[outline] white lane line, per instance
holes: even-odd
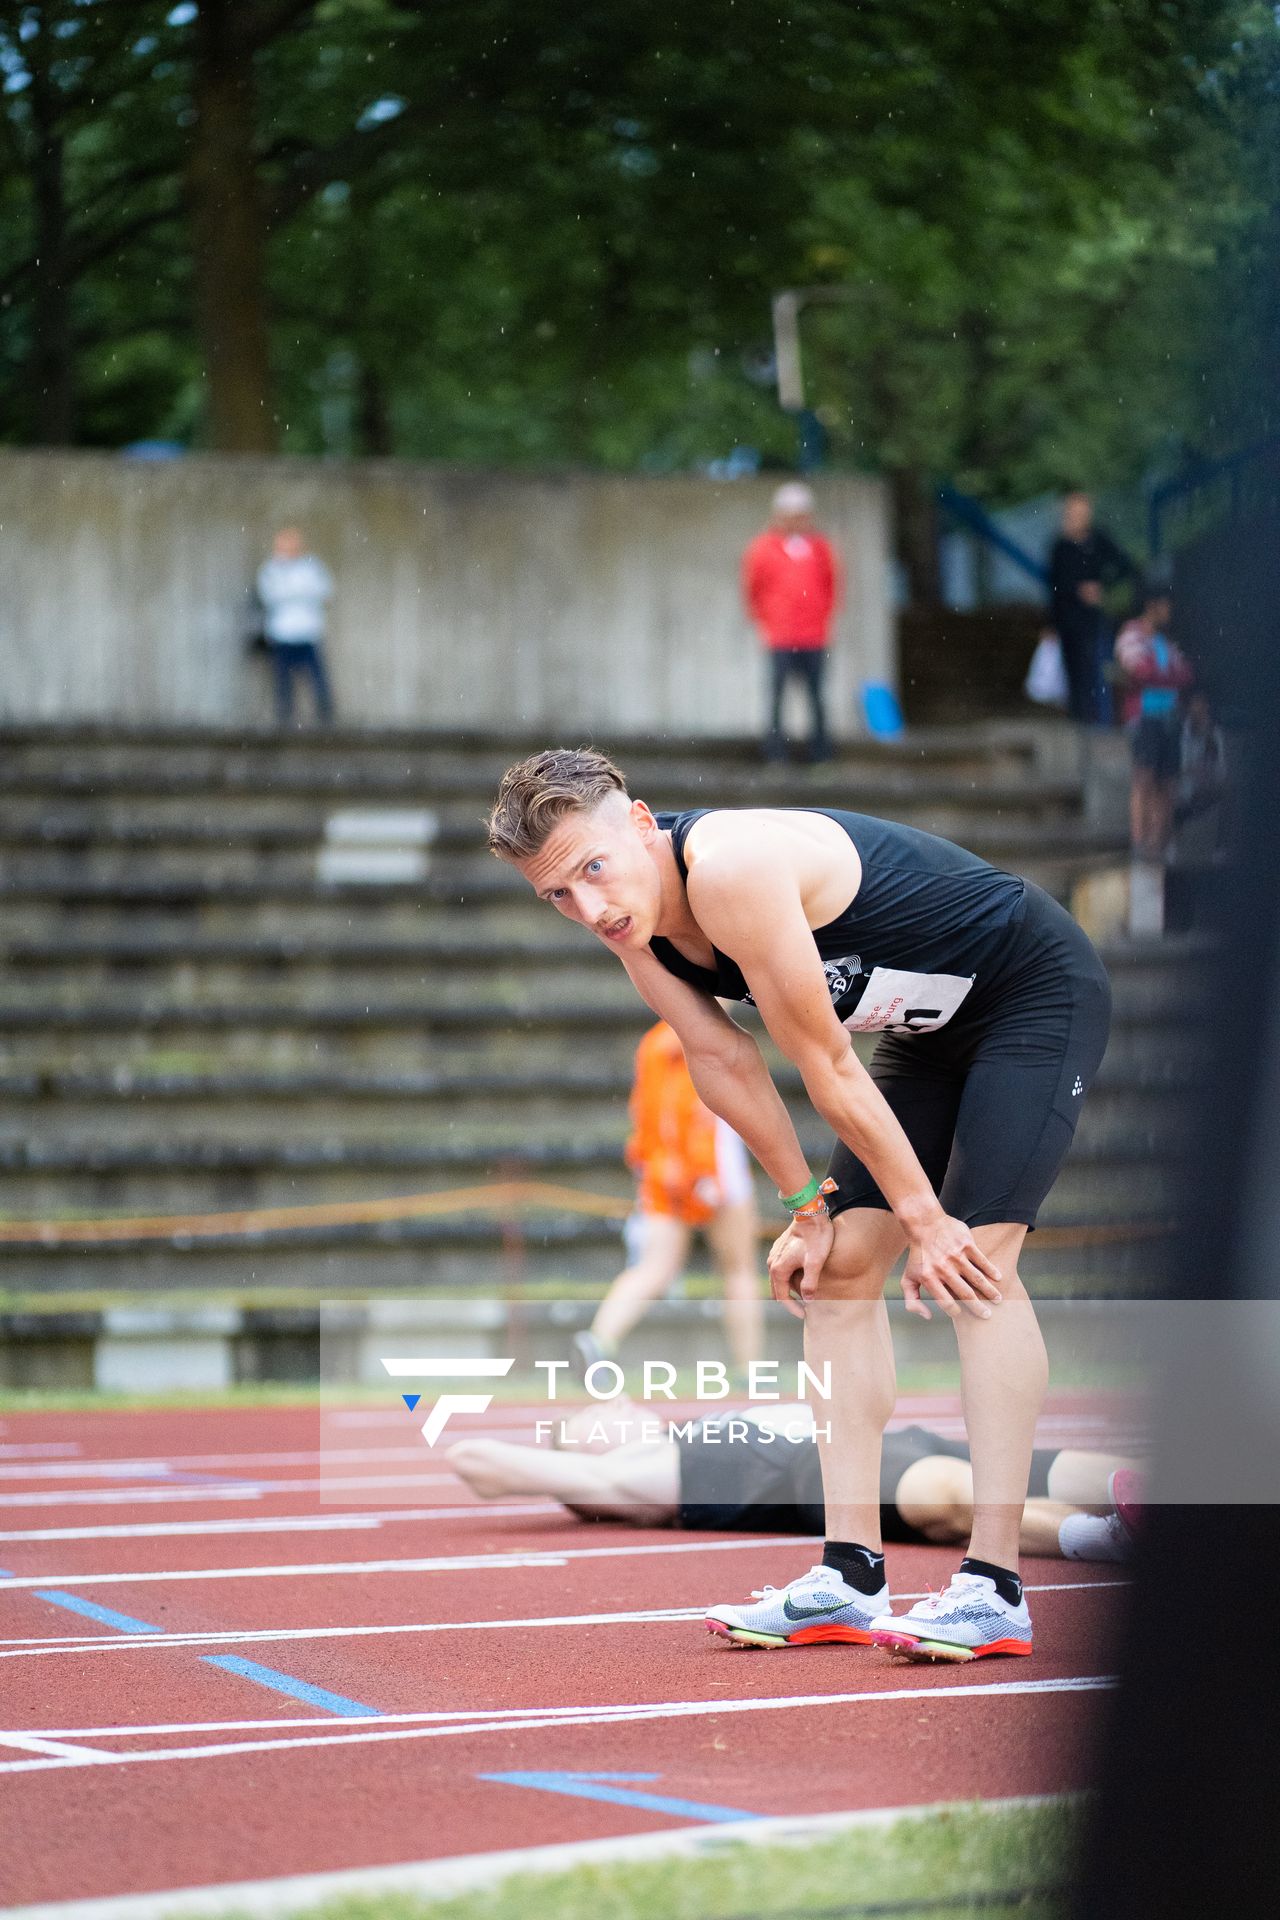
[[[272,1481],[255,1479],[242,1483],[177,1483],[154,1486],[129,1485],[120,1487],[55,1489],[0,1494],[0,1507],[54,1507],[66,1505],[129,1505],[137,1503],[247,1500],[298,1492],[320,1494],[327,1498],[335,1492],[367,1491],[391,1487],[458,1486],[456,1474],[424,1472],[404,1475],[365,1475]]]
[[[23,1459],[39,1460],[80,1455],[82,1450],[79,1442],[62,1441],[58,1442],[12,1442],[0,1443],[0,1460]]]
[[[390,1506],[373,1513],[327,1514],[166,1522],[138,1523],[0,1531],[0,1544],[93,1539],[143,1539],[215,1535],[268,1534],[304,1531],[376,1530],[388,1525],[429,1520],[458,1520],[566,1513],[560,1502],[528,1500],[505,1504],[462,1501],[430,1508],[399,1508]]]
[[[71,1746],[58,1739],[42,1734],[22,1734],[15,1732],[0,1732],[0,1747],[11,1747],[52,1758],[83,1759],[103,1759],[111,1756],[102,1752],[80,1746]]]
[[[1115,1684],[1111,1675],[982,1684],[978,1683],[734,1700],[669,1702],[585,1708],[569,1714],[558,1708],[534,1710],[516,1719],[483,1712],[463,1722],[378,1728],[373,1730],[130,1751],[0,1762],[0,1774],[90,1766],[126,1766],[335,1745],[348,1746],[539,1730],[561,1726],[593,1726],[727,1714],[822,1709],[853,1704],[881,1704],[901,1701],[986,1699],[1105,1689]]]
[[[51,1587],[62,1589],[105,1586],[270,1578],[337,1577],[398,1572],[409,1574],[564,1565],[566,1554],[550,1549],[546,1552],[517,1551],[496,1555],[481,1554],[395,1560],[253,1565],[212,1568],[128,1571],[74,1575],[53,1574],[25,1576],[0,1580],[0,1593],[7,1594],[16,1590]]]
[[[222,1470],[237,1471],[264,1466],[281,1467],[322,1466],[327,1463],[351,1465],[367,1462],[372,1464],[423,1457],[424,1443],[418,1439],[415,1444],[379,1447],[317,1448],[284,1452],[178,1455],[147,1457],[99,1457],[50,1460],[28,1465],[0,1462],[0,1478],[32,1480],[66,1478],[81,1474],[92,1477],[166,1475],[187,1471]],[[532,1414],[525,1422],[532,1427]]]
[[[440,1621],[291,1628],[215,1630],[157,1635],[64,1636],[0,1640],[0,1660],[63,1654],[131,1651],[217,1645],[258,1644],[275,1641],[293,1641],[483,1631],[521,1631],[547,1627],[568,1628],[591,1625],[670,1623],[704,1619],[707,1607],[651,1609],[500,1619]],[[1058,1583],[1024,1589],[1027,1593],[1125,1587],[1127,1580]],[[912,1601],[926,1597],[924,1592],[895,1595],[900,1601]]]
[[[417,1440],[405,1444],[361,1447],[321,1446],[304,1450],[125,1457],[84,1456],[76,1443],[49,1443],[27,1450],[0,1446],[0,1479],[33,1480],[73,1478],[78,1474],[93,1478],[117,1476],[162,1477],[188,1471],[229,1471],[257,1479],[248,1469],[266,1467],[311,1466],[321,1471],[330,1465],[380,1464],[423,1457],[423,1442]],[[487,1414],[483,1426],[468,1423],[468,1437],[511,1437],[514,1431],[532,1430],[537,1419],[568,1418],[587,1409],[589,1402],[550,1403],[511,1410],[504,1420],[496,1407]],[[651,1402],[633,1409],[636,1417],[694,1419],[729,1410],[717,1403]],[[1082,1415],[1061,1419],[1043,1419],[1037,1444],[1048,1444],[1043,1435],[1116,1427],[1113,1415]],[[964,1437],[964,1422],[958,1411],[933,1414],[930,1428],[944,1437]],[[893,1432],[912,1422],[911,1410],[900,1405],[887,1430]],[[600,1403],[601,1415],[609,1413],[608,1403]],[[30,1463],[21,1464],[29,1450]]]
[[[84,1738],[129,1738],[180,1735],[201,1732],[269,1731],[333,1726],[333,1715],[146,1724],[124,1724],[88,1729],[42,1729],[31,1731],[0,1732],[0,1744],[29,1740],[66,1741]],[[474,1722],[479,1710],[486,1719],[518,1721],[531,1715],[569,1715],[595,1710],[577,1705],[565,1707],[450,1710],[427,1710],[342,1718],[344,1727],[429,1724],[453,1722]]]
[[[415,1711],[345,1718],[338,1724],[332,1716],[122,1725],[82,1729],[55,1729],[13,1734],[13,1741],[38,1739],[53,1743],[105,1738],[125,1739],[193,1734],[201,1732],[282,1731],[340,1726],[343,1731],[367,1727],[467,1726],[508,1724],[517,1728],[528,1722],[552,1723],[601,1712],[619,1716],[646,1716],[671,1706],[671,1702],[632,1702],[606,1706],[576,1705]],[[898,1688],[875,1692],[871,1697],[894,1699],[931,1697],[934,1692],[990,1692],[994,1690],[1074,1691],[1100,1684],[1074,1675],[1028,1681],[978,1683],[966,1686],[956,1681],[934,1688]],[[862,1696],[793,1696],[794,1704]],[[9,1742],[11,1736],[0,1731],[0,1744]],[[705,1702],[708,1711],[714,1711],[718,1703]],[[731,1711],[735,1702],[725,1703]]]
[[[0,1460],[0,1480],[46,1482],[82,1478],[91,1480],[112,1478],[167,1481],[179,1474],[205,1471],[227,1473],[243,1480],[258,1482],[260,1468],[307,1467],[316,1469],[317,1485],[331,1467],[386,1464],[427,1458],[424,1442],[419,1439],[413,1444],[367,1448],[323,1446],[301,1451],[152,1457],[62,1458],[25,1463]],[[488,1419],[484,1425],[468,1422],[467,1438],[510,1438],[521,1432],[533,1433],[536,1419],[565,1419],[585,1409],[575,1403],[528,1413],[519,1423],[495,1428]],[[645,1418],[699,1419],[700,1409],[650,1407]],[[607,1405],[600,1406],[601,1417],[609,1413]],[[962,1433],[961,1423],[951,1422]]]
[[[364,1576],[381,1573],[424,1573],[554,1566],[585,1560],[739,1551],[759,1547],[795,1546],[804,1536],[759,1536],[695,1542],[677,1541],[628,1545],[502,1552],[343,1562],[328,1562],[76,1574],[48,1573],[6,1578],[0,1583],[0,1593],[47,1586],[68,1589],[90,1586],[264,1578]]]
[[[525,1630],[533,1628],[690,1621],[704,1618],[706,1608],[653,1609],[532,1617],[509,1620],[437,1621],[301,1628],[211,1630],[160,1635],[62,1636],[0,1642],[0,1660],[60,1653],[71,1654],[136,1649],[164,1649],[251,1644],[279,1641],[337,1639],[492,1630]]]
[[[0,1464],[0,1479],[37,1481],[73,1477],[159,1477],[173,1471],[162,1462],[121,1459],[98,1460],[83,1458],[26,1464]]]
[[[352,1577],[388,1573],[406,1574],[554,1566],[586,1560],[643,1558],[694,1553],[704,1554],[798,1545],[810,1536],[759,1536],[693,1541],[667,1541],[622,1545],[393,1558],[359,1561],[253,1564],[243,1566],[83,1573],[53,1571],[6,1578],[0,1584],[0,1593],[47,1586],[69,1589],[93,1586],[272,1578]]]

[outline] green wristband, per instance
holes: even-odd
[[[821,1189],[821,1178],[814,1174],[802,1189],[790,1196],[779,1193],[779,1198],[785,1207],[792,1211],[807,1205],[818,1197]]]

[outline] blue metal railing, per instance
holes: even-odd
[[[1048,585],[1047,568],[1003,531],[976,499],[962,492],[947,482],[938,488],[938,502],[956,522],[976,535],[1011,561],[1043,588]]]
[[[1188,509],[1198,505],[1207,510],[1213,489],[1224,493],[1227,518],[1238,517],[1249,496],[1280,493],[1280,435],[1273,435],[1234,453],[1216,458],[1195,458],[1182,473],[1152,488],[1148,495],[1148,547],[1153,560],[1163,553],[1170,512],[1176,508]]]

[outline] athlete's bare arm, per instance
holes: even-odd
[[[621,955],[627,972],[646,1003],[678,1034],[696,1091],[705,1105],[731,1126],[782,1193],[797,1192],[809,1178],[808,1165],[790,1117],[753,1037],[733,1022],[713,997],[672,974],[647,949]]]
[[[823,848],[798,847],[786,817],[775,826],[767,812],[748,816],[721,812],[696,823],[685,845],[689,907],[707,940],[738,962],[771,1036],[800,1071],[813,1106],[870,1171],[906,1234],[910,1249],[904,1288],[910,1306],[927,1314],[918,1296],[927,1292],[951,1316],[962,1306],[986,1317],[986,1300],[999,1300],[999,1273],[975,1242],[967,1225],[946,1216],[897,1119],[852,1050],[849,1035],[836,1017],[811,929],[839,912],[849,900],[805,904],[804,890],[825,889]],[[806,1225],[798,1236],[784,1234],[770,1261],[774,1297],[787,1300],[797,1269],[801,1298],[810,1297],[817,1282]]]

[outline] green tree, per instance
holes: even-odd
[[[0,69],[4,76],[0,193],[0,343],[14,375],[4,397],[8,436],[59,444],[77,439],[79,388],[85,381],[84,353],[107,314],[92,318],[82,292],[88,282],[115,277],[122,261],[137,260],[140,241],[180,212],[175,179],[177,151],[164,76],[147,73],[146,21],[155,8],[120,0],[110,7],[71,0],[43,0],[43,4],[0,5]],[[140,296],[105,331],[136,336],[147,308]]]
[[[0,401],[0,430],[9,438],[116,440],[162,431],[224,447],[372,452],[497,462],[566,460],[681,467],[746,440],[781,461],[794,439],[760,373],[768,355],[769,298],[780,286],[832,285],[853,298],[805,319],[805,357],[836,457],[888,470],[908,520],[943,472],[995,497],[1082,475],[1103,481],[1133,474],[1171,434],[1195,438],[1210,388],[1205,361],[1224,344],[1212,297],[1225,266],[1242,282],[1274,239],[1275,145],[1232,178],[1273,97],[1276,23],[1254,0],[1040,0],[875,0],[705,1],[697,8],[590,0],[552,14],[507,0],[182,0],[47,0],[0,9],[5,94],[0,343],[23,370]],[[1254,297],[1237,330],[1266,318]]]

